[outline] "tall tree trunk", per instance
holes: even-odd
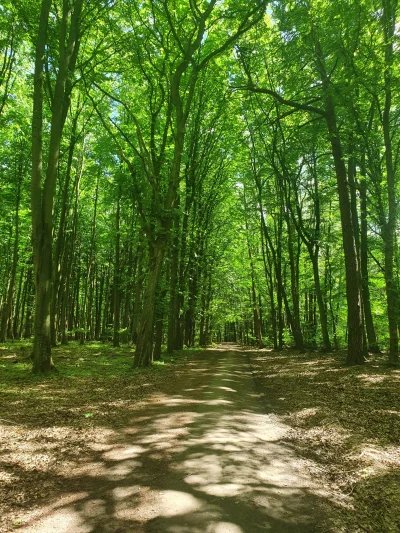
[[[99,292],[98,297],[96,297],[96,312],[94,332],[94,336],[95,340],[99,340],[101,331],[101,320],[103,308],[103,298],[104,294],[105,276],[104,271],[102,268],[99,282],[96,284],[100,286],[98,290]]]
[[[365,173],[359,186],[360,194],[360,212],[361,218],[360,231],[360,260],[362,283],[364,317],[368,342],[368,347],[371,352],[375,353],[379,353],[380,351],[377,340],[371,308],[369,284],[368,257],[368,236],[367,213],[367,182],[366,184]]]
[[[12,335],[14,339],[20,337],[20,327],[19,329],[20,321],[20,315],[21,307],[24,303],[23,286],[24,278],[26,277],[25,268],[22,268],[20,274],[19,280],[16,300],[15,309],[13,320],[13,330]]]
[[[212,295],[212,273],[211,266],[208,275],[208,281],[203,283],[202,303],[201,307],[202,311],[201,313],[200,336],[199,342],[202,347],[207,346],[210,342],[210,306]]]
[[[362,287],[361,270],[360,247],[360,231],[358,215],[357,198],[356,171],[356,165],[355,158],[353,154],[354,150],[354,143],[352,133],[350,139],[348,167],[348,177],[350,196],[350,203],[354,229],[358,263],[359,267],[360,284],[361,292],[361,298],[363,295]],[[364,344],[363,342],[364,352],[364,356],[368,356],[367,336],[366,335],[365,327],[363,327]],[[364,306],[362,302],[362,312],[364,310]],[[363,312],[363,326],[365,317]]]
[[[106,273],[105,279],[104,304],[103,312],[102,316],[101,333],[101,338],[103,342],[107,339],[108,319],[108,315],[110,295],[110,269],[108,266]]]
[[[351,207],[349,186],[342,145],[337,125],[335,108],[329,79],[325,67],[323,55],[319,41],[316,41],[316,49],[317,59],[322,80],[322,85],[324,94],[325,114],[334,164],[338,191],[345,265],[346,279],[346,296],[348,317],[347,322],[348,328],[347,365],[364,364],[364,331],[360,273],[357,252],[357,243]]]
[[[300,317],[300,307],[299,296],[298,279],[299,275],[298,270],[298,260],[296,261],[293,244],[293,231],[288,209],[285,213],[288,235],[288,243],[289,259],[291,275],[291,291],[293,307],[293,331],[292,331],[295,342],[295,348],[303,352],[304,346]]]
[[[73,158],[77,139],[76,134],[78,115],[77,113],[73,120],[71,137],[69,146],[66,173],[62,193],[60,218],[56,241],[54,250],[53,263],[53,286],[52,290],[51,319],[51,342],[52,346],[56,346],[57,342],[57,302],[59,293],[61,272],[61,261],[65,246],[66,232],[66,219],[68,207],[68,196],[72,170]],[[80,168],[83,169],[83,160]],[[83,149],[82,151],[82,160],[83,158]]]
[[[155,318],[155,339],[153,355],[153,360],[158,362],[161,358],[162,347],[163,335],[163,330],[164,308],[164,300],[167,293],[167,288],[158,291],[157,303],[156,307]]]
[[[132,343],[136,344],[137,340],[137,336],[141,313],[142,307],[142,298],[144,275],[143,264],[144,256],[144,248],[143,243],[139,240],[136,250],[136,256],[135,260],[137,265],[136,270],[134,296],[132,314],[131,327],[131,331]]]
[[[119,347],[120,343],[120,336],[119,332],[120,326],[120,191],[118,188],[118,194],[116,216],[116,232],[115,253],[114,272],[113,295],[114,316],[113,331],[113,347]]]
[[[25,313],[28,297],[28,284],[29,270],[29,266],[26,273],[24,268],[24,276],[22,294],[22,298],[17,327],[17,332],[14,336],[18,338],[22,338]]]
[[[321,286],[319,270],[319,263],[318,259],[319,255],[319,248],[318,245],[313,253],[313,251],[309,251],[312,263],[313,270],[314,282],[315,291],[319,314],[320,320],[321,330],[323,341],[324,350],[328,352],[332,349],[330,340],[329,336],[328,327],[327,314]]]
[[[397,0],[383,0],[383,20],[385,43],[385,70],[384,74],[385,88],[385,98],[382,119],[384,138],[386,173],[388,197],[388,217],[383,229],[384,245],[384,268],[386,288],[388,321],[389,329],[389,364],[399,365],[398,313],[399,309],[399,295],[395,277],[394,258],[395,235],[397,220],[396,182],[395,177],[390,118],[391,120],[392,96],[392,72],[394,56],[393,41],[395,33]]]
[[[150,365],[152,361],[153,345],[153,335],[155,314],[156,298],[156,293],[166,252],[167,243],[164,239],[155,243],[151,256],[150,266],[147,285],[144,293],[142,314],[139,328],[134,363],[134,367],[145,367]]]
[[[60,146],[66,115],[69,104],[69,96],[66,92],[66,84],[69,71],[74,69],[74,63],[79,46],[79,26],[83,0],[76,0],[69,25],[69,6],[64,3],[59,38],[60,50],[57,74],[51,111],[51,124],[45,181],[42,189],[42,156],[43,150],[42,141],[43,119],[43,73],[48,21],[51,4],[51,0],[42,0],[42,4],[36,48],[35,61],[32,130],[32,236],[35,289],[35,306],[33,360],[33,373],[45,373],[50,371],[53,365],[51,358],[51,311],[53,272],[52,236],[53,232],[53,209],[57,172],[60,154]]]
[[[179,214],[177,213],[175,217],[173,229],[173,236],[170,251],[170,273],[169,277],[170,293],[167,342],[167,353],[171,354],[175,350],[179,349],[179,345],[177,341],[179,337],[179,315],[180,307],[179,302],[180,298],[179,291],[179,251],[180,253],[179,246],[180,242],[179,235]]]
[[[95,246],[96,237],[97,219],[98,192],[99,190],[99,176],[100,172],[97,173],[96,185],[94,203],[93,217],[91,229],[91,233],[87,263],[87,272],[84,285],[84,295],[81,327],[84,329],[83,334],[89,341],[93,337],[92,324],[92,312],[93,302],[95,266],[94,262]]]
[[[14,238],[13,253],[11,265],[11,269],[7,293],[1,314],[0,331],[0,342],[5,342],[9,323],[13,319],[12,314],[13,314],[12,310],[14,294],[16,275],[18,263],[19,239],[19,210],[21,193],[21,189],[23,173],[23,165],[21,160],[18,165],[18,172],[15,209],[15,225]]]
[[[27,283],[27,293],[26,312],[24,324],[23,335],[23,339],[29,339],[32,334],[32,330],[33,302],[34,296],[33,291],[34,293],[33,278],[33,268],[31,265],[28,270],[26,285]]]
[[[273,268],[271,259],[270,254],[268,249],[264,238],[263,225],[264,221],[263,218],[263,214],[261,211],[260,218],[261,224],[260,228],[261,238],[261,245],[264,269],[265,279],[266,282],[270,305],[270,312],[272,332],[273,347],[276,349],[278,348],[276,315],[275,296],[273,276]]]
[[[271,251],[272,263],[274,267],[276,284],[277,304],[276,310],[277,320],[275,320],[275,327],[277,332],[276,349],[281,350],[283,347],[283,329],[284,331],[283,316],[284,288],[282,282],[281,253],[279,241],[276,249],[273,243],[271,236],[264,217],[262,198],[261,182],[258,179],[256,182],[258,193],[259,208],[261,221],[261,227],[265,240],[266,249]]]
[[[125,287],[124,304],[123,318],[122,322],[122,326],[127,332],[127,339],[129,340],[131,336],[129,332],[130,321],[131,315],[131,307],[132,295],[134,287],[134,279],[136,275],[137,267],[137,256],[133,257],[133,237],[130,237],[128,245],[128,266],[127,270]],[[132,214],[131,224],[131,228],[132,236],[134,235],[134,218]],[[132,211],[135,209],[132,205]]]
[[[134,366],[150,366],[153,346],[154,312],[157,286],[160,279],[162,264],[167,250],[169,237],[174,220],[173,210],[176,206],[180,176],[181,164],[185,138],[187,116],[189,112],[189,106],[184,114],[179,90],[180,76],[173,81],[172,93],[171,97],[177,114],[175,126],[174,154],[170,172],[168,188],[163,206],[164,214],[157,217],[157,223],[160,227],[157,234],[149,235],[149,239],[152,256],[148,280],[143,299],[143,309],[139,328],[134,361]]]
[[[245,190],[244,188],[243,194],[245,218],[246,236],[248,255],[250,265],[251,285],[251,299],[253,311],[254,330],[257,343],[258,347],[261,348],[264,346],[262,335],[262,331],[260,317],[260,311],[258,305],[256,294],[255,277],[255,272],[253,258],[249,238],[249,226],[247,216],[247,206]]]
[[[33,262],[34,266],[35,302],[34,348],[33,350],[34,372],[48,372],[51,368],[50,312],[46,315],[46,305],[50,298],[50,283],[46,275],[46,266],[41,257],[45,227],[42,227],[42,194],[41,190],[43,149],[42,143],[43,127],[43,71],[48,22],[51,4],[51,0],[43,0],[42,2],[36,47],[35,60],[32,127],[32,186],[31,193]]]
[[[82,171],[78,171],[74,181],[74,201],[71,232],[69,233],[69,237],[65,245],[65,252],[62,263],[60,275],[60,323],[61,343],[64,345],[68,343],[68,330],[73,328],[73,319],[68,319],[68,307],[74,302],[70,300],[71,285],[73,268],[76,255],[76,244],[78,227],[79,205],[80,182],[82,175]]]

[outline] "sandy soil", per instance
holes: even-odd
[[[246,354],[237,347],[224,345],[216,349],[203,351],[184,367],[174,382],[171,394],[161,393],[152,394],[136,408],[128,425],[103,432],[91,445],[93,453],[83,464],[72,466],[68,477],[46,506],[32,512],[17,530],[29,533],[127,533],[254,533],[270,531],[274,533],[310,533],[321,530],[324,519],[321,503],[327,495],[310,472],[310,464],[297,456],[289,444],[283,442],[288,430],[274,415],[266,413],[255,389]]]

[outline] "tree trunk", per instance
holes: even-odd
[[[311,250],[309,250],[310,257],[312,262],[314,281],[314,285],[320,320],[321,330],[323,341],[324,351],[330,352],[332,348],[329,336],[328,327],[327,314],[324,300],[321,287],[318,256],[319,256],[319,247],[317,246],[314,252]]]
[[[152,361],[153,345],[153,337],[155,313],[157,286],[159,282],[166,251],[166,240],[159,242],[155,242],[150,263],[148,280],[143,300],[143,309],[139,329],[135,355],[134,360],[134,367],[146,367],[150,365]]]
[[[43,124],[43,71],[48,21],[51,4],[51,0],[42,0],[39,26],[36,44],[34,80],[32,128],[32,187],[31,192],[33,261],[34,267],[35,297],[35,314],[33,360],[33,372],[49,372],[52,366],[51,355],[50,322],[50,281],[47,277],[48,266],[41,256],[44,245],[44,232],[49,237],[49,231],[46,225],[42,225],[42,195],[41,188],[43,148],[42,144]]]
[[[377,341],[371,308],[369,284],[368,259],[368,238],[367,234],[368,230],[367,219],[367,182],[366,184],[365,173],[360,183],[360,208],[361,222],[360,226],[361,230],[360,237],[360,260],[362,283],[363,304],[364,312],[364,317],[368,342],[368,347],[371,352],[375,353],[379,353],[380,351]]]
[[[15,310],[13,318],[12,331],[12,335],[14,339],[20,337],[20,330],[19,326],[20,322],[20,314],[21,306],[24,302],[23,303],[24,298],[23,293],[23,283],[25,275],[25,270],[26,269],[22,268],[20,274],[16,299]]]
[[[101,339],[104,343],[107,337],[108,317],[108,313],[110,294],[109,295],[110,289],[110,269],[108,266],[107,270],[105,279],[106,279],[105,283],[104,300],[104,305],[102,318],[101,333]]]
[[[101,320],[103,308],[103,298],[104,294],[105,276],[103,268],[100,276],[99,287],[99,291],[98,298],[96,298],[96,316],[95,321],[94,336],[95,340],[99,340],[101,331]]]
[[[14,335],[18,338],[22,338],[26,306],[28,301],[28,283],[29,273],[30,267],[28,267],[27,272],[23,281],[22,298],[18,322],[17,327],[17,333]],[[25,268],[24,273],[25,275]]]
[[[180,309],[179,302],[180,297],[179,292],[179,246],[180,242],[179,235],[179,213],[175,217],[173,232],[173,237],[170,249],[170,268],[169,273],[170,297],[168,323],[167,348],[167,353],[170,354],[175,350],[179,349],[179,345],[177,341],[179,334],[179,313]]]
[[[12,310],[14,294],[16,275],[18,263],[19,239],[19,210],[21,193],[21,189],[23,173],[23,165],[21,161],[18,166],[18,177],[16,194],[15,213],[15,226],[14,239],[13,254],[11,266],[11,270],[8,288],[5,303],[2,310],[0,328],[0,342],[5,342],[10,319],[12,322]]]
[[[257,343],[258,347],[261,349],[264,345],[262,337],[262,333],[260,317],[260,311],[258,305],[256,294],[255,280],[254,265],[253,260],[252,253],[249,240],[249,229],[247,217],[245,214],[246,233],[247,241],[248,254],[250,266],[251,282],[251,298],[253,310],[254,330]],[[247,212],[246,198],[244,194],[244,201],[245,213]]]
[[[278,348],[277,331],[276,312],[274,291],[273,274],[273,270],[272,263],[268,249],[265,242],[263,228],[263,214],[261,211],[261,218],[260,216],[261,225],[260,229],[261,237],[261,244],[263,261],[265,278],[270,304],[270,312],[272,331],[272,336],[274,350]]]
[[[65,90],[69,70],[74,70],[74,63],[79,46],[79,26],[83,0],[76,0],[71,15],[68,38],[66,42],[69,13],[69,6],[64,4],[59,36],[60,50],[57,74],[51,111],[51,123],[46,174],[43,189],[41,189],[42,169],[43,91],[43,71],[49,13],[51,4],[50,0],[42,0],[42,6],[36,48],[34,80],[34,106],[32,122],[32,236],[35,288],[36,297],[35,307],[33,357],[33,373],[48,373],[53,366],[51,358],[51,314],[53,271],[52,241],[53,233],[53,209],[57,172],[60,154],[60,146],[66,115],[69,104],[69,96]]]
[[[34,295],[33,294],[33,267],[31,266],[28,270],[26,285],[27,283],[27,295],[26,312],[24,325],[23,336],[24,339],[29,339],[32,334],[32,327],[33,299]]]
[[[398,313],[399,309],[399,298],[394,269],[394,253],[395,235],[397,220],[397,206],[395,173],[393,161],[393,154],[391,128],[392,88],[393,48],[393,41],[395,33],[396,15],[396,9],[391,0],[383,0],[383,19],[385,42],[385,70],[384,74],[385,86],[385,100],[382,118],[382,122],[384,137],[386,172],[388,199],[388,219],[383,229],[384,245],[384,268],[386,288],[388,321],[390,342],[389,347],[389,364],[399,365]]]
[[[153,355],[153,360],[158,362],[161,358],[162,347],[163,335],[163,330],[164,308],[164,300],[167,293],[167,289],[163,289],[165,290],[160,291],[158,296],[157,301],[155,317],[155,339]]]
[[[132,340],[133,344],[137,344],[137,338],[142,306],[142,300],[143,278],[144,275],[143,270],[143,254],[144,252],[143,245],[139,242],[136,253],[137,259],[137,270],[135,290],[134,300],[133,305],[131,329]]]
[[[287,225],[288,237],[288,243],[289,259],[291,275],[291,291],[293,306],[293,334],[296,349],[303,351],[304,349],[304,345],[300,319],[300,305],[299,298],[298,279],[299,275],[298,270],[298,262],[295,258],[294,249],[292,239],[293,232],[292,229],[288,209],[285,212],[285,217]]]
[[[113,331],[113,347],[119,347],[120,343],[120,336],[119,332],[120,326],[120,191],[118,191],[118,195],[116,217],[116,233],[115,256],[114,272],[113,295],[114,316]]]
[[[67,166],[63,189],[62,192],[61,207],[61,211],[59,224],[54,252],[53,263],[53,280],[52,301],[51,334],[51,340],[52,346],[56,346],[57,342],[57,301],[59,293],[61,272],[60,273],[61,267],[60,263],[64,251],[66,234],[66,220],[68,205],[68,196],[71,177],[74,152],[76,144],[76,132],[78,116],[77,114],[74,118],[72,125],[72,131],[68,153]]]
[[[72,226],[70,235],[65,245],[65,252],[62,263],[60,275],[60,307],[59,311],[60,317],[60,322],[61,344],[66,345],[68,342],[68,330],[73,327],[73,321],[68,318],[68,312],[71,300],[70,298],[72,271],[75,255],[75,247],[78,225],[79,190],[79,186],[81,175],[78,171],[74,185],[74,190],[75,198],[73,211]]]
[[[361,279],[357,254],[357,243],[351,208],[349,186],[341,140],[337,126],[336,115],[329,78],[326,72],[322,51],[318,40],[316,46],[317,59],[321,76],[324,95],[325,113],[335,170],[338,192],[342,231],[343,246],[345,263],[347,312],[348,338],[347,357],[346,361],[348,365],[364,364],[364,332],[361,287]]]

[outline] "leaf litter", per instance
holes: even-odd
[[[344,353],[326,355],[315,352],[300,353],[289,349],[278,352],[265,350],[247,351],[257,386],[267,409],[279,415],[282,421],[291,427],[288,440],[299,455],[312,460],[315,466],[315,475],[321,478],[332,493],[331,508],[332,523],[330,531],[349,533],[363,532],[372,533],[398,533],[400,529],[400,370],[389,367],[386,363],[386,354],[370,355],[366,365],[359,367],[344,367]]]
[[[30,372],[30,363],[25,343],[16,343],[0,346],[0,531],[6,533],[22,526],[25,516],[41,506],[61,487],[65,488],[69,472],[80,464],[92,453],[98,443],[105,441],[110,430],[127,425],[141,403],[150,393],[172,387],[179,368],[186,360],[186,356],[175,357],[173,365],[168,357],[163,364],[156,364],[147,369],[132,370],[133,351],[130,347],[114,348],[106,344],[88,343],[82,346],[75,342],[53,350],[57,372],[45,377],[34,376]],[[71,489],[75,480],[70,479]]]

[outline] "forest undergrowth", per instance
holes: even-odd
[[[298,454],[312,460],[315,470],[314,474],[320,478],[329,486],[336,511],[332,515],[340,531],[351,532],[359,530],[369,533],[396,533],[400,531],[400,370],[388,367],[385,354],[370,356],[365,366],[344,367],[345,353],[325,355],[317,352],[300,353],[293,350],[279,352],[261,350],[248,352],[252,368],[259,391],[268,410],[282,417],[282,421],[291,427],[288,440]]]

